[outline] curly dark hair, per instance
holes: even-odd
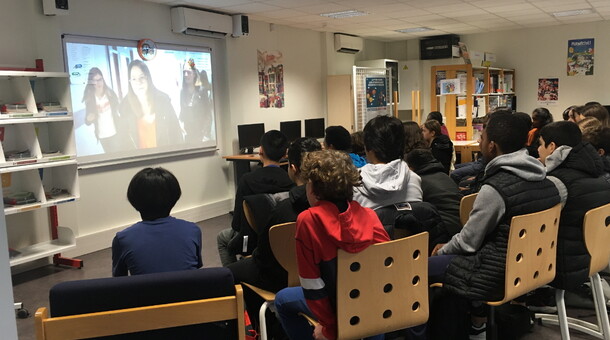
[[[346,200],[351,201],[353,197],[353,187],[360,185],[360,176],[349,155],[344,152],[327,149],[308,153],[303,157],[301,168],[302,178],[312,184],[313,191],[319,200],[336,201],[342,201]]]
[[[420,126],[417,122],[413,121],[408,121],[403,123],[405,134],[405,144],[404,153],[405,155],[412,151],[412,150],[416,149],[429,148],[428,144],[423,138],[422,130]]]

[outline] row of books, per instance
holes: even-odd
[[[0,118],[36,117],[55,116],[64,115],[68,115],[68,111],[67,107],[63,106],[58,102],[44,102],[40,103],[37,103],[37,112],[32,112],[28,110],[27,105],[23,103],[3,104],[0,105]]]

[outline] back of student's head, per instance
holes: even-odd
[[[582,134],[577,124],[567,121],[559,121],[547,125],[540,130],[540,137],[542,138],[541,145],[546,146],[553,142],[557,147],[565,145],[573,147],[580,143],[582,140]]]
[[[423,133],[421,127],[417,122],[413,121],[408,121],[403,123],[404,130],[405,134],[405,149],[404,154],[408,154],[410,152],[415,149],[422,148],[427,148],[428,144],[423,137]]]
[[[580,120],[577,124],[582,133],[582,140],[588,141],[592,143],[589,136],[593,135],[597,135],[603,127],[602,123],[596,118],[592,117],[585,117],[584,119]]]
[[[302,159],[303,155],[308,152],[318,151],[322,149],[321,145],[315,138],[309,137],[301,137],[292,142],[288,149],[287,156],[289,163],[296,166],[297,168],[301,168]]]
[[[489,120],[485,128],[485,132],[489,141],[492,141],[499,147],[503,154],[511,153],[520,150],[525,146],[527,139],[529,130],[524,120],[512,114],[494,114]]]
[[[511,110],[507,109],[499,109],[499,108],[489,113],[485,116],[484,121],[483,127],[485,128],[490,120],[494,117],[496,116],[505,115],[512,115],[513,113]]]
[[[365,156],[365,149],[364,144],[363,133],[362,131],[358,131],[351,134],[352,152],[357,154],[361,156]]]
[[[404,129],[400,120],[394,117],[386,116],[376,116],[366,124],[363,131],[364,135],[364,143],[367,151],[372,151],[377,159],[383,163],[388,163],[396,159],[402,159],[404,150],[405,136]]]
[[[441,126],[439,122],[435,120],[429,120],[423,123],[424,127],[431,132],[434,132],[436,137],[441,135]]]
[[[341,126],[328,126],[325,131],[325,144],[329,147],[331,147],[336,150],[345,151],[351,151],[351,136],[348,130]]]
[[[532,113],[532,120],[534,121],[534,125],[538,125],[539,128],[553,122],[553,117],[550,111],[547,109],[543,107],[539,107],[539,108],[534,109]]]
[[[344,152],[334,150],[327,149],[308,153],[303,158],[301,169],[303,179],[311,183],[312,188],[315,195],[319,200],[338,201],[352,200],[353,194],[353,187],[360,184],[360,176],[349,155]]]
[[[573,117],[570,116],[574,114],[570,112],[577,106],[575,105],[571,105],[573,106],[570,106],[563,111],[562,116],[563,120],[567,121],[568,120]]]
[[[601,122],[603,126],[609,126],[610,119],[609,114],[606,108],[601,105],[597,104],[588,104],[590,105],[585,105],[584,110],[580,113],[585,117],[592,117],[596,118]]]
[[[532,118],[527,113],[521,112],[516,112],[512,114],[523,120],[523,121],[530,130],[532,126]]]
[[[406,155],[406,160],[410,168],[417,172],[423,167],[428,164],[432,162],[437,161],[436,160],[432,153],[431,149],[414,149]]]
[[[263,149],[265,155],[269,160],[274,161],[278,161],[286,155],[286,151],[288,146],[288,140],[286,136],[281,132],[277,130],[270,130],[265,133],[261,138],[260,144]]]
[[[441,113],[437,111],[433,111],[428,114],[427,118],[428,122],[430,120],[436,120],[441,125],[443,125],[443,118]]]
[[[159,167],[157,168],[145,168],[136,173],[128,186],[127,195],[128,200],[131,204],[141,215],[144,220],[152,220],[163,217],[169,216],[171,210],[181,196],[181,189],[177,179],[173,174],[164,168]]]
[[[595,148],[604,150],[604,155],[609,156],[610,156],[610,127],[603,127],[599,134],[599,141],[597,145],[594,144]]]

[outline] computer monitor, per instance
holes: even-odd
[[[305,136],[307,137],[318,138],[324,138],[325,134],[325,129],[324,118],[318,118],[314,119],[306,119],[305,122]]]
[[[297,139],[301,137],[301,123],[300,119],[295,121],[288,121],[280,122],[280,131],[285,134],[287,138],[290,143]]]
[[[242,153],[253,153],[253,149],[260,146],[260,141],[265,131],[264,123],[258,123],[254,124],[238,125],[238,135],[239,147]]]

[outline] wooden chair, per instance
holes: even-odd
[[[600,279],[599,272],[607,267],[610,257],[610,208],[610,203],[606,205],[590,210],[585,214],[583,224],[583,231],[585,244],[588,252],[591,257],[589,275],[589,279],[591,283],[597,319],[597,325],[577,319],[567,317],[564,296],[564,290],[556,289],[556,300],[558,311],[558,315],[536,314],[536,318],[540,318],[543,323],[559,325],[563,340],[570,340],[569,327],[604,340],[610,340],[610,328],[606,305]]]
[[[539,212],[512,217],[510,228],[506,258],[504,298],[499,301],[488,301],[487,304],[491,306],[487,327],[487,339],[497,339],[497,331],[494,318],[494,306],[499,306],[546,284],[550,283],[555,278],[556,247],[558,228],[562,205],[558,204],[552,208]]]
[[[460,223],[463,225],[461,226],[465,225],[468,220],[471,210],[472,212],[474,202],[478,194],[474,193],[476,194],[472,194],[462,197],[462,198],[460,202]]]
[[[424,232],[405,238],[373,245],[358,253],[349,253],[338,249],[337,266],[337,321],[338,339],[357,339],[420,325],[427,322],[429,314],[428,295],[428,233]],[[313,326],[318,322],[308,316],[304,315]]]
[[[36,340],[63,340],[82,339],[131,333],[204,323],[235,319],[237,320],[237,332],[239,340],[245,340],[243,292],[240,285],[235,285],[235,296],[230,296],[149,306],[59,317],[49,317],[47,307],[40,307],[35,314]]]
[[[244,215],[250,227],[256,232],[258,232],[258,227],[255,220],[254,215],[250,206],[246,200],[243,200],[243,203],[242,203]]]
[[[295,238],[296,230],[296,222],[288,222],[290,223],[279,224],[270,228],[269,233],[269,240],[272,251],[275,257],[280,264],[288,273],[288,287],[294,287],[300,285],[298,274],[296,254],[296,242]],[[259,311],[260,340],[266,340],[268,337],[266,326],[266,311],[270,308],[274,308],[275,293],[262,289],[247,283],[242,283],[265,300]]]

